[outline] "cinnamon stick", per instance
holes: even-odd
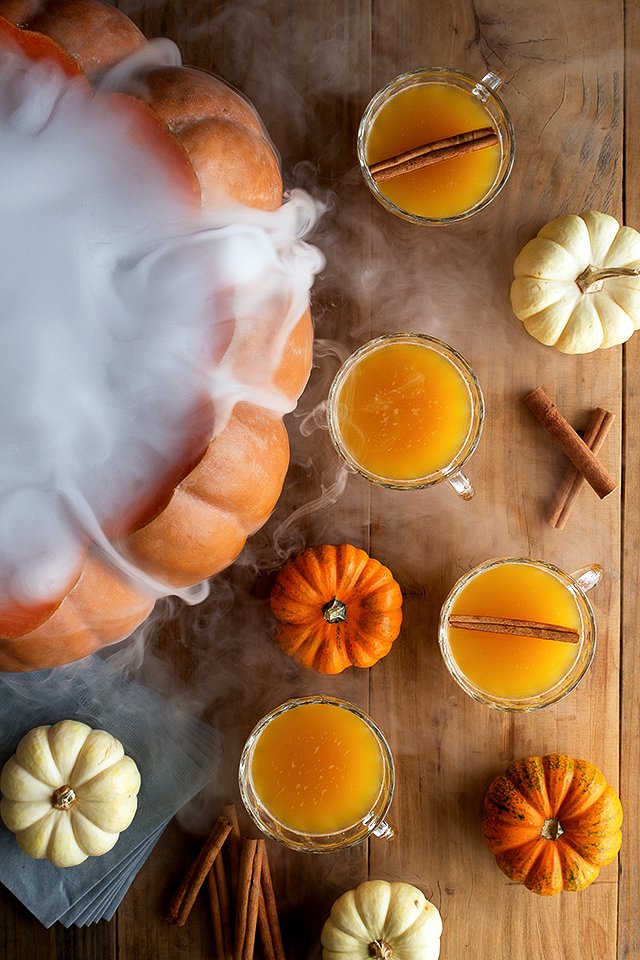
[[[229,892],[223,856],[218,856],[214,862],[213,866],[208,875],[209,900],[214,932],[214,940],[216,948],[216,955],[219,960],[233,960],[233,951],[230,912]]]
[[[547,430],[555,442],[559,444],[567,456],[602,500],[616,488],[616,482],[564,417],[542,388],[539,387],[524,398],[524,402],[538,420]]]
[[[468,630],[559,641],[573,643],[579,643],[580,637],[579,632],[573,628],[545,623],[536,621],[478,615],[450,615],[448,619],[449,626]]]
[[[262,866],[265,844],[264,840],[259,839],[254,859],[247,915],[247,922],[244,945],[242,953],[242,960],[253,960],[261,891],[261,884]]]
[[[266,960],[286,960],[283,944],[281,931],[267,853],[267,849],[265,844],[262,863],[262,885],[259,916],[261,939]],[[265,942],[267,934],[263,924],[266,919],[269,941],[273,952],[268,954],[269,942]],[[260,919],[263,914],[263,904],[264,906],[264,920]]]
[[[257,840],[242,839],[238,881],[238,892],[236,904],[235,942],[234,951],[234,959],[241,960],[246,931],[248,906],[253,868],[253,863],[257,846]]]
[[[376,184],[438,162],[453,158],[498,144],[499,139],[492,127],[485,127],[424,144],[389,158],[370,165],[369,170]]]
[[[261,890],[259,901],[258,914],[258,931],[261,945],[263,960],[276,960],[276,954],[267,916],[264,895]]]
[[[223,810],[223,814],[233,825],[225,846],[225,851],[228,858],[227,863],[228,867],[230,904],[234,907],[237,899],[238,875],[239,877],[241,842],[241,835],[236,807],[234,804],[227,804]]]
[[[558,489],[552,504],[548,521],[551,526],[557,529],[563,529],[567,522],[579,495],[586,481],[583,475],[574,466],[569,466]],[[599,407],[594,410],[583,437],[585,443],[595,455],[599,452],[615,418],[613,414]]]
[[[262,861],[262,850],[259,846],[259,841],[254,839],[243,839],[241,845],[240,865],[238,883],[238,895],[236,913],[235,940],[234,956],[235,960],[244,960],[247,942],[251,940],[252,950],[256,929],[258,912],[259,892],[259,883]],[[259,871],[256,876],[256,860]]]
[[[479,139],[495,132],[492,126],[485,127],[465,132],[417,146],[388,158],[371,164],[369,168],[372,174],[391,167],[395,166],[434,150],[457,145]]]
[[[210,870],[207,879],[210,910],[212,921],[214,936],[215,953],[217,960],[227,960],[227,955],[225,951],[225,947],[222,920],[222,910],[218,891],[216,878],[213,870]]]
[[[231,904],[229,886],[226,873],[223,856],[218,856],[214,862],[213,869],[216,881],[222,916],[223,937],[226,951],[225,956],[228,960],[232,960],[233,950],[233,941],[231,921]]]
[[[231,823],[227,818],[220,816],[216,822],[201,851],[182,881],[170,903],[167,919],[181,927],[186,923],[198,893],[202,886],[231,829]]]

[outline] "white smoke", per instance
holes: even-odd
[[[0,235],[0,334],[2,422],[0,472],[0,606],[7,598],[29,605],[62,593],[74,580],[89,542],[107,543],[147,513],[201,451],[212,431],[221,431],[238,400],[256,402],[283,415],[294,403],[272,383],[288,336],[307,305],[309,289],[322,260],[302,239],[319,212],[311,199],[298,190],[276,214],[235,207],[209,216],[185,199],[161,150],[149,147],[139,111],[118,94],[94,91],[83,77],[69,79],[54,63],[29,61],[18,49],[5,49],[0,60],[0,179],[3,195],[3,220]],[[159,59],[176,58],[175,48],[159,47]],[[116,72],[102,80],[106,90],[121,82]],[[255,338],[255,349],[248,363],[246,344]],[[168,592],[163,585],[147,583],[159,593]]]

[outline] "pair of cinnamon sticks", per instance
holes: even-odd
[[[279,922],[267,855],[265,840],[242,839],[239,874],[238,904],[243,906],[237,910],[235,931],[236,951],[234,955],[237,960],[252,960],[254,943],[257,929],[261,944],[264,960],[285,960]],[[241,950],[239,944],[244,944]]]
[[[241,838],[235,806],[229,805],[218,819],[204,845],[176,891],[169,906],[168,919],[180,927],[186,922],[200,890],[206,880],[208,885],[209,903],[213,926],[217,960],[253,960],[256,934],[259,935],[264,960],[286,960],[269,866],[265,840]],[[231,923],[235,905],[235,922]]]
[[[593,413],[583,438],[574,430],[542,388],[538,388],[523,398],[524,402],[536,418],[547,430],[555,442],[559,444],[573,465],[565,474],[552,504],[549,519],[550,526],[563,529],[585,483],[589,483],[601,499],[609,495],[618,485],[597,457],[614,420],[614,415],[598,406]]]

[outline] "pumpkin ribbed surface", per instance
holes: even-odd
[[[224,429],[214,434],[210,427],[196,455],[190,451],[180,471],[159,481],[153,510],[140,511],[128,528],[106,531],[126,560],[166,585],[166,592],[204,580],[232,563],[248,537],[266,521],[278,499],[288,464],[288,440],[280,414],[250,401],[235,406]],[[195,202],[212,211],[230,200],[261,210],[274,210],[282,203],[282,184],[277,156],[254,109],[220,79],[190,67],[148,68],[138,101],[127,94],[108,94],[122,99],[123,109],[140,111],[140,131],[162,156],[184,190],[187,206]],[[155,601],[144,585],[112,567],[89,545],[85,560],[66,591],[35,607],[0,610],[0,634],[10,639],[0,642],[0,670],[26,670],[54,666],[85,655],[101,645],[125,638],[148,614]],[[0,37],[17,38],[29,57],[54,59],[68,74],[84,72],[89,78],[146,45],[146,38],[122,12],[95,0],[0,0],[0,15],[6,18]],[[290,409],[304,388],[311,366],[313,331],[308,309],[291,328],[272,382]],[[243,341],[233,344],[235,368],[242,367],[245,354],[248,369],[257,369],[260,343]]]
[[[337,546],[327,545],[307,548],[297,557],[285,564],[278,576],[270,597],[272,611],[277,620],[276,639],[280,647],[304,666],[325,674],[336,674],[350,666],[370,667],[387,654],[399,632],[402,620],[402,597],[400,588],[387,568],[360,549],[347,544]]]
[[[515,762],[491,784],[485,798],[483,833],[500,869],[514,882],[523,884],[531,891],[544,896],[583,889],[595,880],[601,868],[614,859],[621,846],[622,808],[618,797],[599,769],[589,762],[558,754],[541,757],[528,757]]]
[[[563,216],[547,224],[525,245],[514,263],[514,279],[511,289],[512,309],[532,337],[567,354],[580,354],[614,346],[627,341],[640,325],[640,233],[627,226],[621,226],[615,218],[598,211],[588,211],[580,215]]]
[[[115,845],[121,832],[129,826],[137,810],[137,797],[141,783],[139,771],[134,761],[125,755],[123,745],[107,731],[93,729],[75,720],[64,720],[54,725],[33,728],[21,740],[14,755],[4,765],[0,779],[2,794],[0,810],[5,825],[15,834],[21,849],[31,857],[50,860],[57,867],[75,866],[92,856],[102,856]]]
[[[419,889],[409,883],[368,880],[339,897],[333,905],[329,919],[325,922],[322,933],[323,960],[427,960],[437,960],[440,952],[440,939],[442,931],[442,920],[438,910]]]

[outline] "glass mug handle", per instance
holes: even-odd
[[[464,500],[471,500],[475,495],[475,489],[467,477],[462,471],[459,471],[454,474],[446,478],[448,483],[452,486],[456,493]]]
[[[573,573],[572,576],[580,588],[586,593],[598,584],[602,578],[604,572],[602,567],[598,564],[592,564],[581,568]]]
[[[487,100],[489,95],[488,91],[495,91],[501,86],[503,82],[499,75],[492,71],[489,71],[476,85],[473,89],[472,93],[479,98],[483,102]]]
[[[397,835],[397,829],[384,820],[379,822],[375,829],[372,830],[372,835],[376,837],[389,840],[395,838]]]

